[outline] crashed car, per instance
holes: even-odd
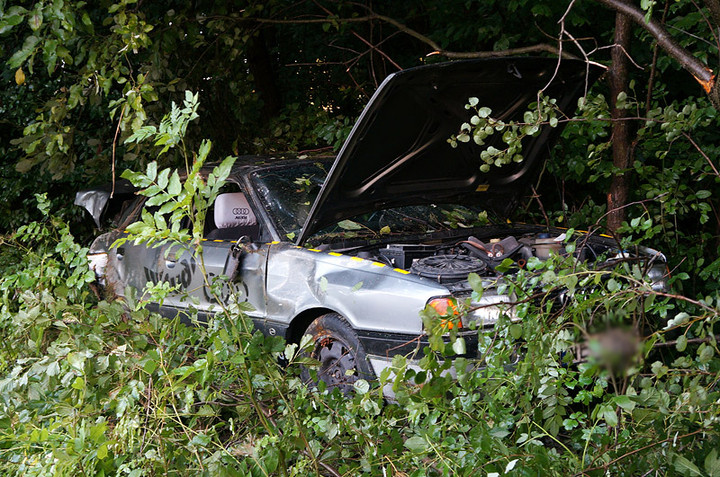
[[[497,291],[498,265],[508,258],[518,262],[565,253],[564,231],[540,226],[508,223],[506,218],[537,173],[559,128],[546,128],[523,142],[524,161],[480,172],[480,147],[470,142],[454,149],[447,142],[469,115],[464,105],[474,96],[504,122],[520,118],[542,88],[568,114],[601,68],[578,61],[525,58],[454,62],[404,70],[389,76],[380,86],[361,115],[336,158],[305,159],[239,158],[219,196],[208,210],[203,247],[203,261],[209,277],[228,275],[230,283],[219,300],[239,297],[253,306],[248,314],[261,331],[296,343],[305,335],[313,336],[312,356],[320,362],[318,377],[332,386],[348,386],[360,378],[371,379],[379,375],[396,354],[412,355],[423,343],[424,328],[419,312],[429,305],[441,309],[472,294],[467,275],[475,273],[485,281],[486,290],[463,319],[468,356],[478,355],[477,331],[470,331],[469,321],[491,326],[513,298]],[[150,283],[166,282],[179,288],[157,308],[170,316],[191,308],[206,316],[218,309],[192,253],[166,253],[171,244],[155,247],[127,242],[116,248],[110,247],[140,215],[145,198],[134,194],[131,187],[120,188],[111,200],[108,190],[100,189],[78,192],[76,203],[85,206],[98,223],[108,211],[118,217],[116,229],[97,238],[91,248],[91,259],[101,282],[119,295],[129,286],[141,291]],[[591,261],[619,255],[617,243],[609,237],[586,236],[573,252],[578,260]],[[652,249],[634,252],[656,287],[664,287],[665,257]],[[478,225],[478,219],[488,216],[488,224]]]

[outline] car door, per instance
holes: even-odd
[[[254,213],[255,207],[235,183],[228,183],[207,210],[204,237],[201,243],[201,252],[177,244],[161,247],[162,258],[158,261],[158,278],[179,288],[165,299],[165,306],[182,311],[192,307],[198,310],[202,317],[219,311],[233,300],[250,303],[254,309],[247,314],[258,319],[263,316],[265,308],[265,270],[267,254],[267,246],[262,239],[265,235],[264,228]]]

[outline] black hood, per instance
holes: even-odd
[[[483,203],[500,215],[507,214],[525,185],[534,177],[548,153],[551,140],[558,135],[561,128],[544,127],[539,135],[523,140],[523,162],[493,168],[487,174],[480,171],[480,152],[490,146],[504,149],[499,133],[487,139],[485,146],[478,146],[472,141],[451,148],[448,140],[472,114],[465,107],[470,97],[479,97],[479,105],[492,108],[492,117],[505,121],[519,120],[544,87],[544,94],[557,100],[557,106],[569,116],[574,112],[577,100],[605,69],[601,66],[580,61],[543,58],[499,58],[445,63],[403,70],[387,77],[370,100],[343,146],[312,208],[297,242],[302,243],[320,228],[349,217],[379,209],[424,203]]]

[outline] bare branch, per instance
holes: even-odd
[[[651,17],[645,22],[645,12],[639,8],[622,0],[596,0],[597,2],[630,18],[637,24],[649,32],[655,38],[659,45],[685,69],[692,74],[695,78],[703,87],[708,94],[713,88],[715,76],[712,71],[699,60],[692,55],[689,51],[680,46],[668,32],[663,25]]]
[[[577,58],[573,55],[565,53],[553,45],[544,43],[522,47],[493,51],[457,52],[444,50],[437,42],[390,17],[373,13],[365,16],[346,18],[309,18],[287,19],[250,18],[246,20],[269,24],[320,24],[334,22],[341,24],[348,23],[359,23],[377,20],[390,24],[402,32],[429,46],[433,51],[426,56],[437,55],[452,59],[467,59],[501,57],[544,52],[568,58]]]

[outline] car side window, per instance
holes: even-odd
[[[223,189],[209,209],[206,216],[205,238],[209,240],[236,240],[246,235],[253,241],[258,241],[261,234],[260,224],[246,195],[236,184],[228,184]]]

